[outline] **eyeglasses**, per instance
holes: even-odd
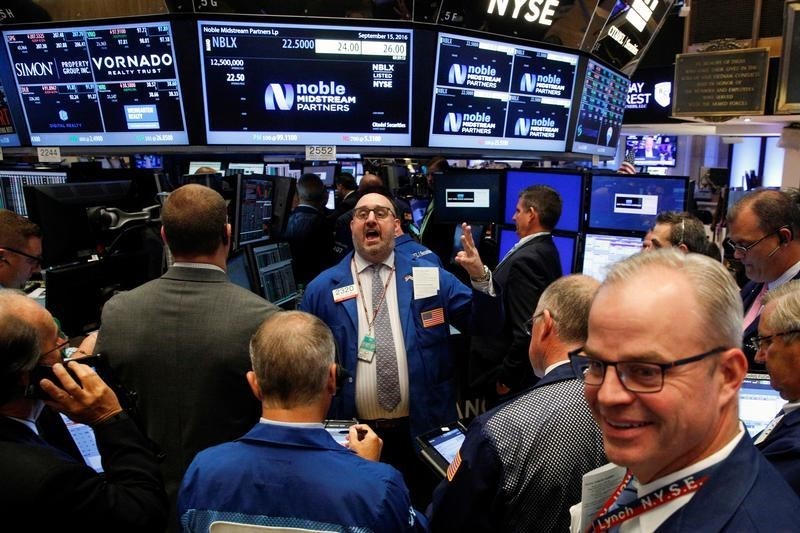
[[[524,323],[524,328],[527,336],[531,336],[533,329],[533,324],[536,319],[544,315],[544,309],[538,313],[535,314],[529,319]],[[551,315],[552,318],[552,312]]]
[[[614,366],[620,383],[629,391],[637,393],[657,393],[663,389],[665,370],[699,361],[711,355],[719,353],[729,348],[723,347],[717,347],[706,352],[669,363],[662,363],[631,361],[608,362],[589,357],[581,353],[583,348],[577,349],[568,353],[571,365],[577,376],[590,386],[600,386],[604,381],[607,367]]]
[[[27,263],[33,266],[41,266],[44,260],[44,258],[40,256],[35,256],[10,247],[0,246],[0,249],[17,254],[26,258]]]
[[[752,243],[746,246],[735,243],[733,240],[728,240],[726,243],[729,248],[734,252],[739,252],[742,256],[746,255],[749,251],[751,249],[767,238],[778,233],[783,229],[790,227],[788,225],[784,225],[777,229],[769,233],[768,233]]]
[[[40,360],[45,356],[57,350],[60,352],[61,359],[63,360],[67,358],[66,349],[68,347],[70,340],[66,339],[51,349],[41,353],[38,360]]]
[[[800,328],[788,331],[776,333],[771,335],[759,336],[754,336],[749,339],[746,345],[754,351],[765,350],[770,346],[773,338],[798,333],[800,333]]]
[[[390,216],[395,217],[394,212],[390,208],[381,206],[371,207],[360,207],[355,209],[353,213],[354,218],[361,220],[366,220],[369,216],[370,212],[374,213],[376,219],[383,220]]]

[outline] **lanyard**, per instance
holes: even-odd
[[[603,505],[592,520],[591,525],[587,528],[587,532],[602,532],[644,513],[675,499],[699,490],[708,480],[708,474],[696,479],[696,474],[692,474],[654,491],[633,501],[626,505],[622,505],[610,512],[609,510],[628,484],[633,476],[629,471],[607,501]]]
[[[369,314],[366,304],[366,301],[363,292],[362,286],[360,280],[360,272],[356,272],[356,279],[358,286],[358,290],[366,318],[369,331],[371,332],[373,325],[384,302],[389,284],[393,276],[395,269],[393,266],[385,283],[377,306],[375,306],[375,302],[373,302],[373,314],[371,320]],[[356,270],[355,259],[351,259],[353,265],[353,269]]]

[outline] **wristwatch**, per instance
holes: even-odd
[[[489,268],[484,263],[483,268],[483,275],[480,277],[474,277],[470,276],[470,279],[474,282],[486,282],[490,280],[491,278],[491,274]]]

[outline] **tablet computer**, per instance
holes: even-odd
[[[346,438],[349,433],[349,427],[359,422],[355,419],[343,420],[338,420],[328,419],[323,422],[325,428],[338,443],[344,446],[346,443]]]
[[[455,457],[464,440],[466,432],[466,427],[459,421],[453,423],[427,432],[417,437],[417,441],[420,447],[420,455],[440,476],[446,477],[448,467]]]

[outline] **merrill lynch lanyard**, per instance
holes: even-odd
[[[628,471],[617,488],[596,514],[586,532],[602,532],[655,508],[677,498],[694,492],[700,489],[708,480],[708,474],[695,480],[695,473],[652,492],[625,505],[622,505],[610,512],[609,510],[633,477],[632,473]]]

